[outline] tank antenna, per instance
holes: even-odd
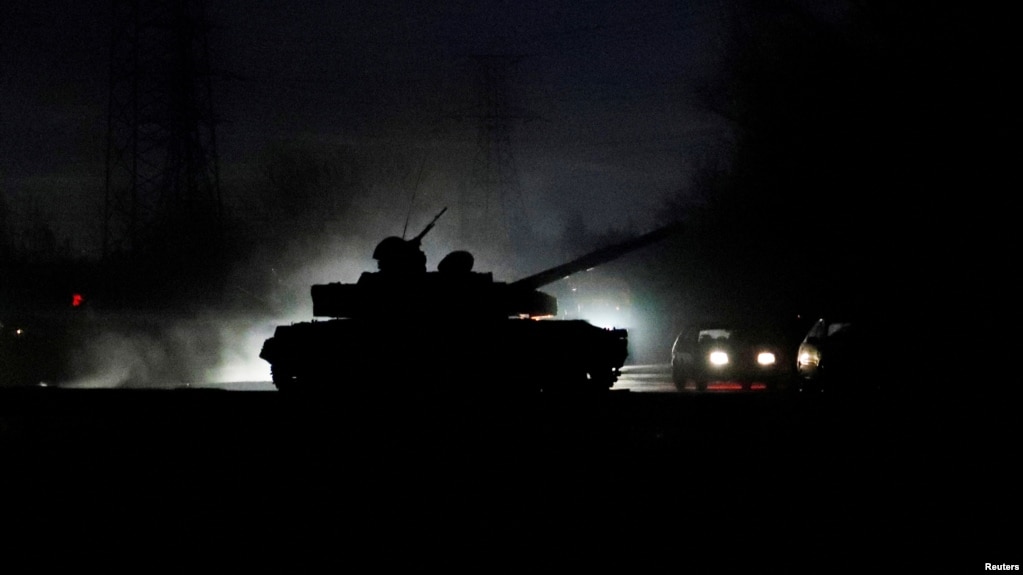
[[[421,180],[426,159],[425,156],[420,164],[419,170],[409,203],[409,206],[402,234],[402,239],[404,239],[407,233],[407,229],[413,206],[415,197]]]

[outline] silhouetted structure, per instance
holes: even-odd
[[[511,283],[495,282],[491,273],[471,271],[472,256],[457,250],[444,259],[443,270],[434,273],[419,269],[417,260],[406,256],[419,253],[418,242],[433,224],[402,246],[402,238],[386,238],[376,250],[389,259],[397,253],[398,270],[386,269],[396,261],[381,261],[380,271],[363,273],[356,284],[332,283],[312,286],[313,316],[331,319],[280,326],[265,343],[259,356],[270,363],[274,384],[280,389],[350,389],[349,383],[372,385],[371,377],[384,377],[388,383],[412,389],[433,389],[436,381],[446,388],[470,392],[525,391],[607,390],[614,384],[627,355],[627,331],[599,328],[581,320],[546,320],[557,313],[557,301],[537,288],[611,260],[663,238],[676,229],[670,226]]]
[[[477,124],[477,145],[468,186],[461,191],[459,210],[461,215],[460,232],[462,241],[471,244],[484,243],[506,247],[509,242],[511,219],[523,212],[521,194],[511,141],[512,128],[517,123],[535,117],[512,104],[510,83],[512,72],[523,56],[497,54],[493,55],[477,55],[473,57],[477,79],[477,101],[472,108],[456,117],[475,120]]]
[[[190,257],[219,245],[222,216],[205,8],[203,0],[112,0],[113,26],[111,48],[103,252],[105,259],[113,255]]]

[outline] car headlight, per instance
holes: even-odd
[[[820,356],[816,349],[803,350],[799,355],[797,363],[798,367],[811,366],[816,366],[819,364]]]
[[[711,364],[716,366],[720,366],[725,365],[729,363],[729,358],[727,353],[723,351],[717,350],[719,351],[713,351],[709,354],[708,358]]]
[[[757,356],[757,363],[762,366],[767,366],[775,364],[776,360],[775,354],[768,352],[760,352]]]

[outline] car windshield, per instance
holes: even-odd
[[[731,338],[734,330],[724,329],[704,329],[699,331],[698,337],[697,341],[702,343],[705,342],[723,340],[727,340]]]
[[[846,333],[851,329],[851,323],[847,322],[834,322],[828,325],[827,335],[830,336],[838,335]]]
[[[779,341],[779,335],[769,328],[759,327],[750,327],[709,328],[700,329],[698,333],[697,342],[702,343],[721,342],[725,341],[747,343],[760,343],[774,341]]]

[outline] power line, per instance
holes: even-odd
[[[106,258],[118,254],[139,256],[159,254],[172,257],[189,257],[219,246],[222,212],[205,9],[203,0],[112,0],[112,22],[103,253]]]
[[[477,79],[477,100],[474,106],[450,117],[474,120],[477,126],[477,142],[469,183],[462,191],[460,200],[461,232],[463,241],[471,244],[480,242],[507,249],[511,238],[512,222],[523,214],[523,204],[511,140],[512,128],[516,124],[536,117],[516,106],[511,102],[511,78],[514,70],[524,55],[480,54],[472,57]]]

